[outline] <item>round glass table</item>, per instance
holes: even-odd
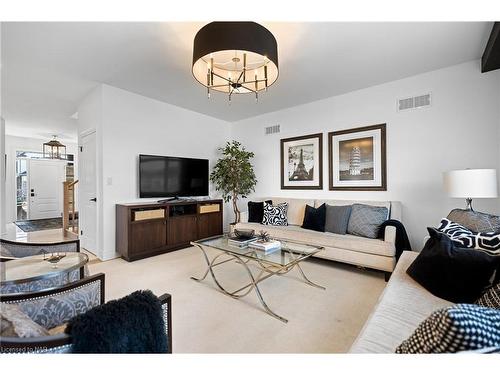
[[[53,263],[48,259],[56,254],[37,255],[0,262],[0,283],[1,287],[19,284],[30,283],[48,279],[52,279],[58,277],[63,277],[83,267],[87,263],[89,258],[86,254],[78,252],[70,252],[68,253],[61,253],[58,255],[64,255],[57,263]]]

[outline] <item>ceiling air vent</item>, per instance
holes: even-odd
[[[430,94],[426,94],[418,96],[400,99],[398,99],[398,111],[404,111],[412,109],[416,109],[429,106],[431,105],[431,94],[429,93]]]
[[[278,124],[276,125],[269,126],[265,128],[265,135],[269,135],[277,133],[281,132],[280,131],[280,125]]]

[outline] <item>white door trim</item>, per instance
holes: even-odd
[[[95,131],[91,131],[80,137],[78,145],[79,183],[79,193],[78,197],[79,201],[80,234],[82,247],[93,253],[100,258],[102,258],[102,251],[99,245],[100,231],[100,224],[99,215],[101,202],[100,202],[98,194],[97,135]],[[93,171],[91,165],[90,175],[84,163],[88,160],[90,155],[93,164]],[[87,154],[83,154],[90,143],[94,153]],[[93,203],[89,200],[93,198],[98,198],[97,202]],[[89,175],[93,177],[93,182],[89,179]],[[88,217],[90,213],[94,217]],[[89,204],[93,205],[91,208]],[[89,181],[91,186],[89,187]]]

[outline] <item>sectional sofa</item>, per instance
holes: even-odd
[[[396,232],[395,228],[390,226],[386,227],[383,239],[365,238],[348,234],[342,235],[326,232],[319,232],[301,228],[306,205],[318,207],[324,203],[334,206],[343,206],[357,203],[388,208],[389,218],[402,221],[402,207],[400,202],[394,201],[361,201],[339,200],[320,200],[271,197],[272,198],[252,199],[254,201],[272,200],[273,204],[288,202],[288,226],[273,226],[256,223],[248,223],[248,212],[243,212],[241,216],[241,222],[236,224],[235,229],[253,229],[257,233],[261,230],[268,232],[271,236],[321,246],[325,248],[315,256],[322,258],[374,269],[384,271],[389,274],[394,270],[396,263],[396,253],[395,244]]]
[[[453,303],[433,295],[405,273],[419,253],[410,251],[404,251],[399,259],[398,264],[376,306],[350,349],[349,353],[394,353],[397,347],[414,332],[418,325],[438,309],[453,305]]]

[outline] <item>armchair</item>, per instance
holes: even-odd
[[[105,298],[104,284],[105,275],[101,273],[55,289],[24,294],[0,295],[0,304],[15,304],[34,321],[45,328],[49,329],[65,323],[75,316],[84,313],[96,306],[104,304]],[[71,335],[64,333],[55,335],[30,338],[0,337],[0,353],[35,353],[39,354],[52,353],[71,353],[72,339]],[[159,297],[162,305],[168,342],[169,353],[172,353],[171,297],[168,293]]]

